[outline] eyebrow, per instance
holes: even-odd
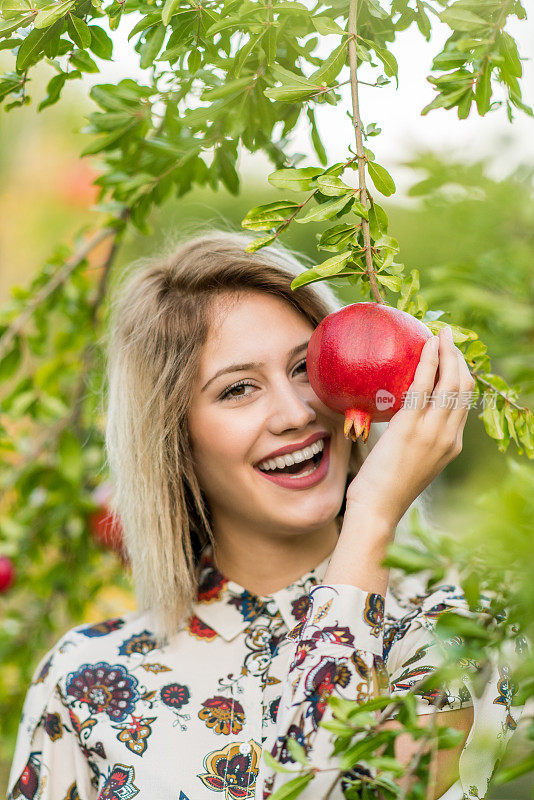
[[[222,368],[215,373],[206,383],[202,388],[201,392],[205,391],[208,386],[217,378],[224,374],[234,372],[245,371],[262,367],[264,362],[247,362],[249,363],[232,364]],[[300,352],[306,349],[308,345],[308,341],[300,344],[290,350],[288,354],[288,360],[289,360]]]

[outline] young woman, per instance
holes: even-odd
[[[246,254],[247,235],[213,230],[183,243],[169,257],[137,262],[116,288],[108,350],[107,447],[139,610],[67,631],[38,664],[26,697],[9,783],[9,796],[55,800],[209,800],[265,800],[293,775],[267,769],[262,757],[263,748],[289,768],[298,769],[287,747],[288,736],[300,742],[319,771],[301,797],[334,800],[344,797],[328,731],[318,724],[332,715],[326,699],[332,694],[361,702],[378,693],[402,694],[443,660],[445,649],[432,634],[436,619],[451,608],[468,608],[455,584],[443,584],[427,595],[381,566],[386,549],[427,486],[461,450],[468,405],[450,409],[428,401],[440,365],[435,393],[473,391],[473,381],[462,355],[445,331],[425,344],[411,389],[419,394],[418,407],[403,407],[387,425],[373,425],[366,445],[343,438],[343,418],[318,401],[307,380],[305,356],[308,339],[321,318],[338,306],[332,291],[321,282],[292,292],[289,285],[303,264],[281,245]],[[510,710],[510,692],[500,667],[480,698],[472,690],[467,663],[463,677],[443,688],[438,720],[463,732],[462,744],[435,754],[431,798],[484,798],[499,739],[503,743],[517,723]],[[438,692],[415,697],[421,725],[428,723]],[[406,764],[419,745],[404,733],[396,739],[397,757]],[[479,733],[493,733],[483,753],[475,748]],[[362,763],[350,775],[370,775]]]

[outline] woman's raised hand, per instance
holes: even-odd
[[[475,384],[463,355],[453,342],[451,329],[447,326],[425,343],[413,380],[403,406],[391,419],[385,431],[367,457],[347,490],[347,513],[352,508],[359,514],[365,510],[385,520],[390,526],[395,526],[413,501],[462,450],[462,437]],[[439,364],[439,380],[435,382]]]

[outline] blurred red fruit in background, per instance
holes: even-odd
[[[103,483],[93,492],[93,498],[98,507],[98,509],[90,513],[88,520],[89,527],[96,540],[103,546],[116,552],[120,556],[123,563],[127,563],[124,546],[122,526],[118,517],[114,515],[109,505],[113,495],[113,489],[112,485],[108,483]]]
[[[0,556],[0,593],[6,592],[14,582],[15,574],[14,566],[10,558],[6,556]]]

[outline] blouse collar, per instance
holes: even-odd
[[[214,564],[211,544],[203,552],[201,558],[197,599],[193,606],[193,613],[206,625],[228,642],[250,625],[253,620],[263,611],[273,615],[278,611],[290,631],[305,613],[309,591],[312,586],[321,583],[332,554],[328,555],[315,567],[287,586],[269,595],[264,596],[253,594],[221,573]]]

